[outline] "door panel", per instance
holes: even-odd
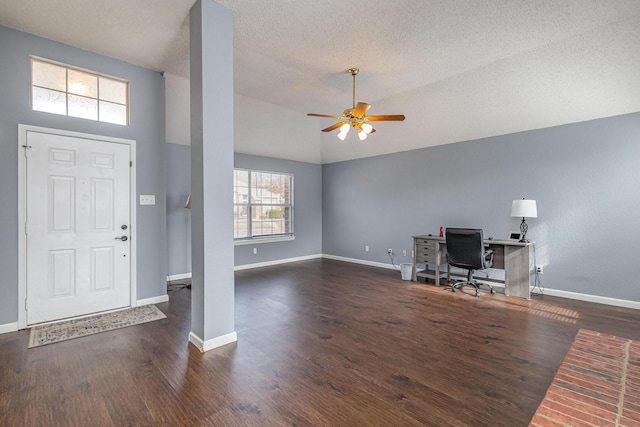
[[[129,145],[83,138],[28,131],[27,136],[26,187],[26,252],[27,325],[130,306],[130,240],[121,238],[129,235],[130,223],[130,150]],[[121,226],[128,226],[124,232]]]
[[[52,295],[54,298],[59,297],[74,296],[76,291],[75,284],[75,250],[53,250],[49,252],[50,276],[52,283]]]

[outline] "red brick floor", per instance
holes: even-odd
[[[581,329],[564,359],[543,399],[531,421],[530,426],[640,426],[640,342],[588,330]]]

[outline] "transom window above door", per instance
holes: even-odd
[[[129,81],[109,76],[36,57],[31,57],[31,102],[33,110],[122,125],[129,125]]]

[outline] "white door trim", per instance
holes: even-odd
[[[132,166],[130,170],[131,219],[130,242],[131,253],[130,278],[130,299],[132,308],[137,306],[137,255],[136,200],[136,140],[131,140],[83,133],[28,125],[18,124],[18,131],[18,226],[18,283],[18,329],[25,329],[27,320],[25,303],[26,299],[26,237],[25,233],[26,223],[26,159],[25,154],[28,132],[36,132],[62,136],[82,138],[105,142],[125,144],[130,146]]]

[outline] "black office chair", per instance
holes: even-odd
[[[467,270],[467,280],[454,280],[451,287],[453,292],[462,287],[467,286],[473,286],[476,292],[476,296],[479,296],[479,286],[484,285],[489,287],[491,294],[496,293],[490,284],[483,283],[479,283],[472,277],[475,270],[486,269],[492,267],[494,250],[484,248],[483,233],[482,229],[454,228],[447,228],[445,237],[447,254],[447,261],[450,266],[456,267]]]

